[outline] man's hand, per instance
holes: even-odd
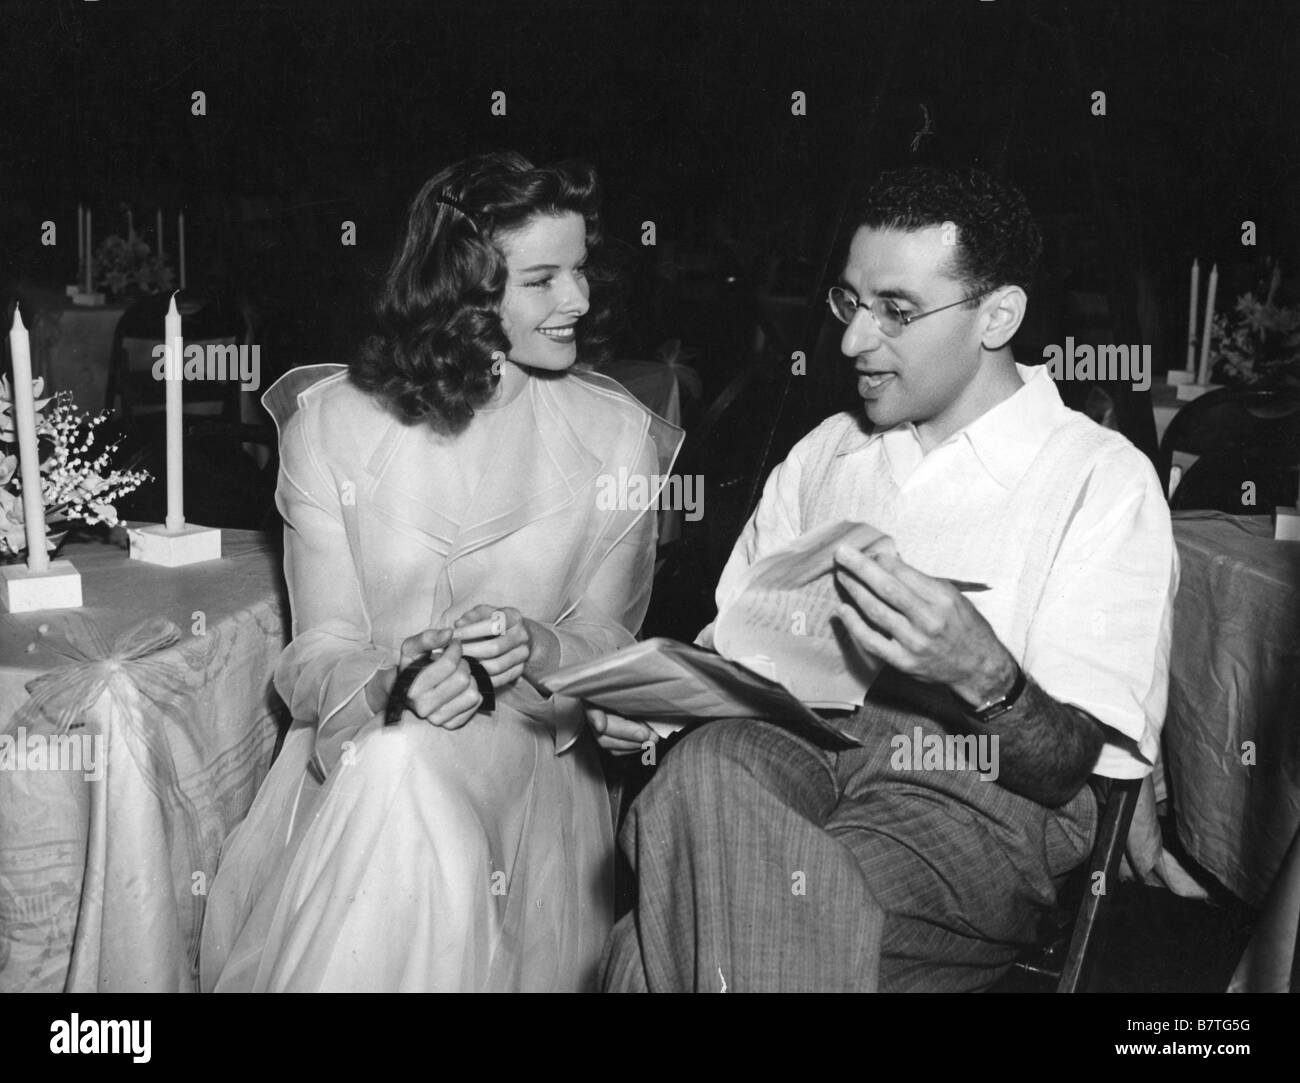
[[[892,540],[884,537],[860,552],[844,545],[835,551],[837,582],[851,603],[838,606],[838,614],[848,634],[859,648],[914,678],[947,686],[971,707],[978,707],[1008,692],[1015,678],[1016,663],[983,616],[953,585],[917,571],[898,557]]]
[[[585,708],[588,722],[596,736],[597,742],[601,747],[614,754],[623,755],[641,751],[647,742],[654,743],[658,742],[658,735],[646,724],[626,719],[587,704]]]

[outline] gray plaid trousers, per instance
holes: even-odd
[[[1088,857],[1096,829],[1096,802],[1087,786],[1061,810],[1047,809],[968,769],[900,770],[891,764],[897,743],[949,732],[923,713],[870,701],[848,724],[865,746],[840,753],[829,752],[773,724],[751,720],[713,721],[699,727],[670,752],[629,811],[619,842],[637,872],[636,905],[617,925],[604,952],[603,985],[610,991],[968,991],[992,985],[1034,937],[1039,916],[1055,902],[1055,881]]]

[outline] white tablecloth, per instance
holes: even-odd
[[[79,682],[88,693],[76,714],[77,733],[93,740],[106,769],[98,780],[82,770],[23,769],[12,759],[0,773],[0,991],[188,991],[195,988],[197,950],[204,900],[226,834],[243,818],[268,767],[276,733],[271,674],[288,632],[279,561],[258,533],[223,531],[223,560],[172,570],[128,560],[125,548],[99,544],[68,545],[65,553],[83,575],[83,609],[0,616],[0,735],[23,736],[29,749],[56,730],[47,714],[31,720],[27,684],[51,671],[62,688]],[[180,641],[141,660],[74,663],[57,652],[63,641],[77,641],[82,620],[94,625],[110,644],[121,633],[161,617],[180,630]],[[160,681],[176,694],[153,699]]]

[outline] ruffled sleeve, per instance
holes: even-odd
[[[280,429],[280,468],[275,501],[284,521],[285,571],[292,613],[292,639],[275,668],[275,686],[296,720],[311,723],[317,727],[317,751],[326,765],[334,764],[343,741],[373,716],[363,691],[373,674],[396,663],[390,652],[375,645],[341,510],[344,493],[321,462],[317,411],[302,404],[301,391],[343,370],[338,366],[314,366],[309,370],[295,370],[267,392],[264,401]]]

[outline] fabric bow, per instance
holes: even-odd
[[[195,713],[188,676],[190,668],[183,659],[165,658],[162,653],[182,640],[176,624],[162,617],[152,618],[118,635],[110,646],[100,629],[78,613],[64,617],[63,637],[51,636],[44,640],[47,647],[70,662],[26,683],[30,698],[14,715],[14,725],[51,722],[59,733],[65,733],[90,711],[106,689],[113,698],[112,725],[130,754],[146,787],[170,813],[165,820],[169,842],[185,849],[173,852],[173,868],[214,870],[216,858],[215,845],[206,847],[195,802],[179,782],[175,741],[195,741],[191,730]],[[182,898],[182,933],[187,932],[187,959],[192,972],[196,972],[202,901],[187,890],[176,889]]]
[[[188,694],[182,670],[151,656],[179,642],[182,635],[174,623],[163,618],[152,618],[120,634],[110,646],[99,628],[79,614],[70,614],[63,637],[46,638],[45,646],[71,662],[28,681],[26,688],[31,698],[17,713],[23,721],[49,720],[59,733],[66,733],[108,687],[125,715],[130,713],[121,692],[121,677],[162,708],[171,706]]]
[[[175,624],[164,618],[151,618],[117,636],[111,647],[98,627],[75,612],[64,619],[63,637],[51,636],[44,641],[47,647],[70,662],[26,683],[30,698],[14,715],[11,727],[32,726],[45,719],[61,734],[76,726],[107,688],[113,698],[124,741],[151,793],[185,812],[192,836],[198,834],[193,804],[179,786],[172,740],[186,735],[186,724],[193,712],[185,665],[163,659],[159,653],[181,641],[181,633]],[[128,691],[132,688],[155,709],[142,711]]]

